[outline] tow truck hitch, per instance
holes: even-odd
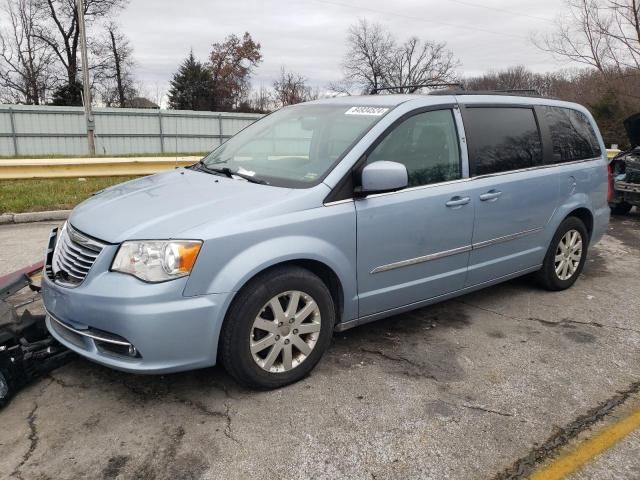
[[[43,264],[39,263],[0,278],[0,409],[6,405],[18,390],[38,378],[72,360],[73,354],[52,337],[45,326],[45,317],[39,293]]]

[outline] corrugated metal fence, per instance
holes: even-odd
[[[97,108],[95,113],[96,154],[101,155],[152,154],[171,153],[208,152],[261,116],[256,114],[134,109]],[[0,156],[29,156],[60,155],[79,156],[88,154],[84,110],[80,107],[68,107],[0,105]]]

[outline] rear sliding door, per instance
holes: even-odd
[[[476,285],[529,269],[542,263],[547,247],[544,243],[543,229],[558,206],[560,186],[557,173],[554,168],[543,168],[543,143],[535,108],[531,106],[514,107],[473,105],[462,108],[469,151],[471,196],[475,206],[475,216],[471,254],[466,282],[467,286]]]

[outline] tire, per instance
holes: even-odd
[[[539,283],[545,288],[551,291],[561,291],[569,288],[574,284],[581,273],[585,263],[588,251],[589,236],[583,221],[576,217],[568,217],[561,224],[555,234],[545,257],[542,268],[537,272],[536,277]],[[563,255],[563,248],[560,244],[566,245],[567,236],[571,232],[576,232],[579,236],[579,240],[581,244],[579,259],[576,260],[576,249],[569,253],[570,257],[564,259],[567,265],[567,269],[560,268],[560,274],[556,270],[562,263],[562,258],[557,264],[557,256]],[[579,244],[577,239],[575,245]]]
[[[330,344],[336,319],[334,302],[329,290],[322,280],[310,271],[299,267],[288,266],[271,269],[251,280],[239,293],[231,305],[221,333],[220,356],[225,369],[237,382],[251,388],[265,390],[278,388],[298,381],[308,375],[318,362]],[[297,304],[295,308],[291,306],[297,297]]]
[[[622,203],[610,204],[611,212],[615,215],[625,215],[629,213],[633,207],[634,206],[626,202],[620,202]]]
[[[8,382],[8,377],[3,370],[0,370],[0,409],[2,409],[9,401],[11,397],[12,391],[11,393],[11,388]]]

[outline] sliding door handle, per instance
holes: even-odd
[[[479,197],[481,201],[494,201],[498,199],[502,194],[502,192],[500,191],[494,190],[490,190],[490,191],[484,194],[480,195],[480,197]]]
[[[445,205],[450,208],[463,206],[464,205],[468,204],[470,201],[470,197],[464,197],[456,196],[452,198],[445,204]]]

